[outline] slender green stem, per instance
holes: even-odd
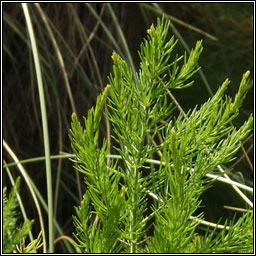
[[[29,219],[28,218],[22,201],[20,195],[18,191],[16,194],[16,197],[21,210],[21,212],[25,221]],[[13,178],[10,170],[8,169],[10,168],[6,168],[6,170],[10,180],[13,187],[15,186],[15,182]],[[30,229],[29,232],[29,236],[31,243],[34,240],[33,235]],[[5,161],[6,160],[2,161],[5,162]]]
[[[64,61],[53,33],[51,28],[47,20],[46,16],[38,3],[34,3],[37,8],[39,12],[46,27],[48,33],[53,45],[59,64],[61,70],[63,75],[64,81],[65,86],[67,91],[72,109],[72,110],[75,114],[77,112],[72,94],[71,88],[70,86],[68,77]],[[82,198],[81,187],[80,182],[79,173],[76,172],[76,175],[77,185],[80,201]]]
[[[95,11],[91,5],[90,3],[85,3],[85,4],[89,9],[91,13],[98,21],[109,38],[111,42],[112,42],[118,53],[122,56],[124,56],[117,42],[112,35],[110,31],[104,23],[101,18]]]
[[[234,185],[240,188],[250,192],[253,192],[253,188],[235,181],[228,179],[218,175],[208,173],[206,176],[215,180],[226,183],[227,184]],[[44,161],[45,159],[45,157],[35,157],[37,158],[32,158],[6,164],[3,165],[3,168],[5,168],[17,165],[18,164],[22,164],[40,161]],[[51,158],[50,156],[51,160],[63,158],[73,158],[76,156],[73,154],[67,154],[69,153],[62,155],[52,155]],[[146,162],[148,163],[160,165],[161,163],[161,161],[152,159],[147,159]],[[110,154],[106,156],[109,158],[116,159],[122,159],[120,155],[114,155]],[[166,163],[162,162],[163,165]],[[193,167],[192,170],[193,172]]]
[[[28,176],[26,171],[22,165],[18,163],[17,166],[27,185],[29,189],[35,204],[38,213],[40,225],[42,231],[43,243],[43,250],[45,254],[46,252],[46,244],[45,231],[43,219],[41,209],[37,198],[31,183],[31,181]],[[7,143],[3,139],[3,146],[10,156],[15,162],[18,162],[18,159]]]
[[[129,52],[129,48],[126,41],[125,37],[117,19],[117,18],[110,4],[108,3],[107,2],[107,6],[113,19],[116,26],[118,32],[120,36],[120,38],[122,42],[128,59],[133,71],[134,76],[136,72],[135,68],[130,51]]]
[[[206,37],[214,41],[218,41],[218,38],[196,27],[190,24],[183,21],[184,20],[178,19],[178,18],[168,14],[168,18],[172,21],[184,27],[201,34]],[[150,10],[151,10],[156,13],[162,15],[163,11],[157,7],[157,8],[153,6],[150,4],[143,3],[139,3],[139,5],[140,5]]]
[[[40,202],[45,211],[48,212],[48,207],[46,202],[45,202],[43,197],[38,190],[36,186],[25,169],[21,164],[28,161],[29,160],[19,161],[18,159],[14,153],[10,148],[7,143],[3,139],[3,145],[7,152],[10,154],[11,158],[15,161],[12,165],[17,165],[18,169],[23,177],[28,186],[31,193],[37,209],[39,215],[39,219],[42,232],[44,251],[46,254],[46,246],[47,242],[46,242],[44,226],[42,215],[39,203]],[[61,228],[57,222],[55,218],[54,217],[53,221],[57,231],[61,237],[62,236],[65,235],[64,234]],[[72,253],[73,251],[69,244],[65,239],[64,242],[67,248],[69,253]],[[9,164],[5,164],[4,168],[8,168]],[[41,157],[40,160],[45,160],[45,157]],[[38,158],[34,158],[37,159],[38,161]],[[54,157],[57,158],[57,156]]]
[[[3,168],[12,167],[10,166],[15,166],[20,163],[21,164],[25,164],[35,162],[41,161],[45,161],[45,157],[43,156],[44,157],[39,157],[31,158],[19,161],[20,162],[14,162],[6,164],[3,165]],[[73,158],[76,156],[73,154],[67,154],[63,155],[51,155],[50,158],[51,160],[58,159]]]
[[[48,214],[49,236],[49,253],[54,253],[54,240],[53,217],[53,203],[52,184],[51,169],[50,150],[49,141],[48,128],[46,108],[45,102],[44,91],[40,66],[39,58],[37,48],[36,41],[30,17],[28,8],[26,3],[22,3],[22,6],[24,13],[28,29],[32,50],[34,61],[39,92],[40,104],[42,119],[43,131],[44,143],[46,162],[46,172],[47,184],[48,206]]]
[[[38,199],[42,206],[45,211],[48,212],[48,208],[47,204],[44,199],[43,197],[38,190],[36,186],[28,175],[27,175],[33,189],[38,198]],[[53,218],[53,222],[57,231],[60,236],[63,236],[64,234],[63,230],[62,229],[55,218]],[[64,243],[68,251],[68,253],[73,253],[73,251],[69,243],[65,240],[64,239]]]
[[[132,224],[131,230],[132,234],[131,239],[132,237],[130,251],[132,253],[136,253],[136,251],[137,237],[134,229],[136,226],[137,221],[137,217],[138,195],[138,168],[134,167],[136,168],[132,168],[134,173],[134,187],[132,199],[132,203],[131,220],[131,226]]]

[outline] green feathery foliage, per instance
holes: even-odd
[[[42,233],[40,232],[37,238],[32,241],[27,245],[25,245],[25,240],[24,238],[20,241],[20,245],[17,249],[19,253],[37,253],[37,250],[44,244],[42,243],[41,242],[41,237]]]
[[[200,107],[197,107],[185,114],[172,95],[170,90],[187,88],[194,83],[189,79],[199,70],[197,62],[202,50],[202,41],[197,42],[189,57],[185,55],[183,64],[180,64],[183,57],[171,57],[176,43],[173,37],[168,39],[169,22],[159,19],[156,26],[152,25],[148,32],[148,39],[142,43],[139,54],[141,62],[139,72],[135,74],[125,61],[117,53],[113,53],[113,73],[109,78],[110,84],[98,98],[95,107],[90,110],[84,120],[85,130],[80,124],[75,114],[72,115],[70,137],[77,164],[75,168],[84,175],[86,191],[80,206],[76,210],[77,216],[74,216],[75,234],[80,252],[91,253],[136,253],[140,252],[163,253],[190,253],[251,252],[253,248],[253,215],[249,212],[244,214],[238,221],[226,222],[222,230],[216,224],[214,229],[210,228],[204,235],[198,233],[197,228],[204,220],[203,212],[193,217],[200,206],[200,196],[206,189],[209,182],[208,173],[218,172],[218,167],[233,160],[242,142],[252,129],[253,121],[252,115],[238,130],[229,125],[238,114],[247,91],[249,71],[243,75],[239,90],[234,100],[229,97],[224,98],[224,93],[230,81],[225,81],[213,97]],[[112,125],[114,143],[113,147],[120,155],[107,160],[112,146],[105,139],[100,143],[99,128],[103,107],[107,101],[107,116]],[[175,117],[172,112],[177,106],[180,111],[179,117]],[[149,164],[159,156],[159,165]]]
[[[19,190],[20,184],[20,177],[18,177],[16,181],[15,185],[12,189],[9,195],[9,198],[7,198],[7,189],[5,186],[3,189],[3,253],[15,253],[20,252],[29,253],[35,252],[40,246],[40,235],[26,247],[25,244],[25,239],[32,227],[34,220],[25,220],[23,224],[19,224],[18,217],[17,207],[18,205],[17,201],[16,194]]]

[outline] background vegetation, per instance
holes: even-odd
[[[122,3],[40,3],[39,5],[28,4],[39,50],[45,92],[51,155],[62,155],[52,161],[52,176],[54,196],[54,214],[63,234],[71,237],[74,230],[71,217],[75,213],[74,206],[78,205],[84,191],[83,182],[64,153],[71,153],[70,141],[68,137],[72,112],[76,112],[79,117],[86,115],[88,109],[95,104],[96,97],[107,84],[107,77],[112,69],[111,55],[114,50],[137,69],[139,63],[137,52],[147,30],[163,12],[172,20],[172,32],[179,40],[177,48],[180,54],[194,45],[197,40],[203,39],[204,48],[199,63],[203,70],[195,78],[195,85],[185,90],[173,92],[180,105],[186,110],[206,101],[217,89],[226,78],[230,78],[232,83],[227,91],[231,96],[237,91],[242,74],[248,70],[253,70],[253,3],[166,3],[162,4]],[[37,84],[32,54],[23,11],[20,3],[3,3],[3,138],[20,160],[28,159],[28,163],[24,164],[25,169],[46,202],[47,194],[45,168],[45,162],[40,160],[32,161],[32,158],[44,156],[43,134]],[[221,217],[233,218],[234,212],[223,208],[224,205],[245,207],[243,201],[239,202],[235,193],[229,186],[216,183],[203,197],[206,219],[215,222]],[[251,135],[231,167],[233,171],[233,179],[251,186],[253,179],[253,140]],[[22,179],[20,194],[29,219],[35,219],[33,233],[38,234],[42,228],[39,224],[37,209],[33,201],[28,188]],[[253,108],[253,85],[252,83],[239,117],[234,125],[241,125],[249,116]],[[62,239],[56,242],[55,252],[62,253],[73,250],[72,247],[67,248]],[[8,188],[11,184],[5,168],[3,172],[3,182]],[[3,149],[3,158],[7,163],[14,162],[8,152]],[[14,166],[9,169],[15,178],[20,175],[18,167]],[[109,127],[103,121],[102,132],[109,136]],[[47,224],[47,213],[43,210],[43,219]],[[56,232],[55,238],[60,238],[61,234]]]

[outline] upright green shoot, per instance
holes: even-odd
[[[202,50],[202,41],[198,41],[188,57],[173,56],[173,51],[177,41],[168,35],[170,24],[163,19],[158,19],[156,26],[152,25],[148,31],[148,37],[141,45],[139,53],[140,61],[140,69],[135,75],[132,69],[115,51],[112,56],[113,62],[113,72],[109,77],[109,84],[97,100],[95,108],[91,109],[84,120],[84,129],[74,113],[72,117],[70,137],[77,164],[76,169],[84,174],[86,191],[80,207],[76,208],[76,216],[74,216],[75,234],[80,250],[87,253],[136,253],[140,252],[153,253],[237,252],[252,251],[252,215],[248,212],[236,222],[227,222],[223,225],[211,224],[216,228],[199,236],[198,225],[206,223],[203,212],[195,213],[201,206],[200,197],[206,189],[212,175],[219,173],[218,167],[232,161],[242,142],[252,130],[253,120],[252,116],[238,129],[232,128],[229,123],[236,117],[247,92],[249,71],[243,75],[239,90],[233,101],[230,97],[224,98],[224,93],[230,81],[226,80],[213,97],[200,107],[196,107],[187,113],[181,111],[178,116],[174,116],[173,111],[178,105],[170,90],[184,89],[193,85],[192,77],[199,69],[197,63]],[[107,161],[110,149],[105,139],[99,135],[99,128],[103,107],[106,102],[107,108],[106,115],[112,125],[114,143],[113,148],[119,155]],[[243,230],[243,234],[240,238],[238,230]],[[160,165],[149,166],[154,162]],[[158,152],[160,157],[156,160]]]

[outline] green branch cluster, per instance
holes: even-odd
[[[84,121],[84,129],[73,113],[72,118],[70,137],[77,164],[75,168],[84,175],[86,190],[80,206],[76,208],[76,216],[74,216],[75,234],[80,252],[92,253],[149,252],[153,253],[248,252],[252,251],[252,214],[248,211],[236,222],[227,223],[222,231],[210,230],[203,236],[197,233],[197,227],[204,218],[202,213],[195,218],[191,218],[200,205],[200,195],[204,192],[209,181],[206,177],[207,173],[216,172],[219,165],[232,161],[242,142],[252,130],[253,120],[252,116],[238,129],[231,128],[230,123],[238,114],[247,90],[249,71],[243,75],[239,90],[233,101],[230,97],[224,98],[224,93],[230,81],[225,81],[213,97],[200,107],[186,113],[182,112],[176,119],[171,112],[178,106],[172,96],[170,90],[187,88],[194,83],[190,79],[199,69],[197,62],[202,50],[202,42],[198,41],[188,57],[174,57],[173,52],[176,42],[173,37],[168,40],[169,23],[159,19],[156,26],[152,25],[148,32],[148,38],[142,44],[139,51],[140,63],[139,72],[135,74],[125,61],[117,53],[113,53],[113,72],[109,78],[110,84],[97,99],[96,106],[89,111]],[[111,148],[105,139],[99,143],[99,129],[103,107],[107,103],[107,116],[112,125],[113,130],[114,148],[122,158],[106,160]],[[161,164],[156,166],[148,164],[148,159],[155,159],[159,154]]]
[[[18,177],[15,184],[7,198],[7,189],[5,186],[3,189],[3,253],[18,253],[16,252],[24,253],[35,253],[37,249],[41,247],[40,238],[41,234],[29,244],[26,247],[25,240],[28,234],[32,227],[34,220],[25,220],[21,225],[19,219],[19,214],[17,210],[18,204],[16,196],[19,190],[20,184],[20,177]]]

